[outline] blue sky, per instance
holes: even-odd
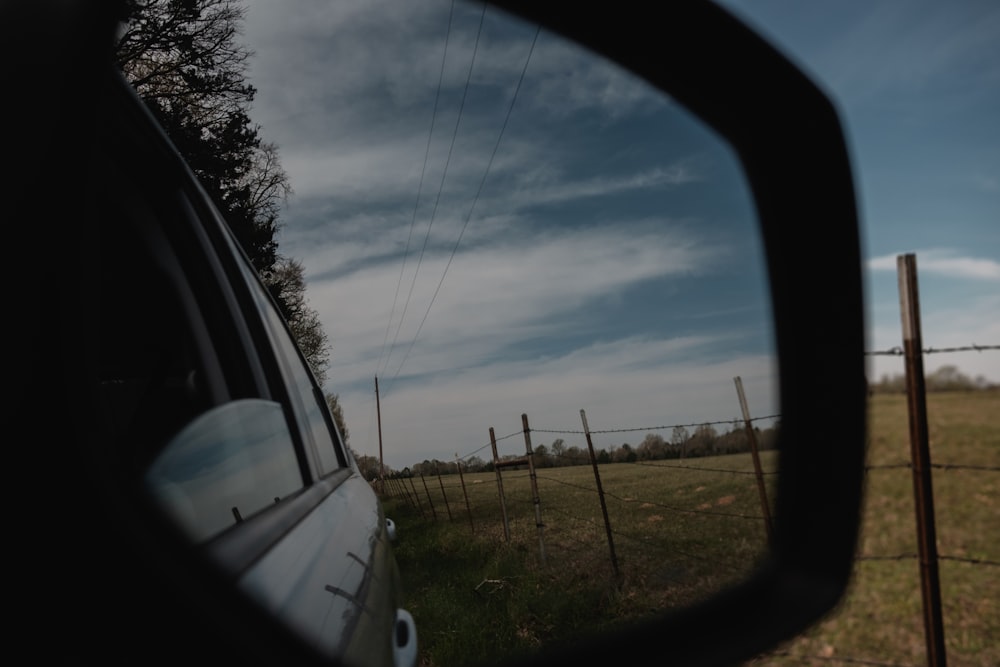
[[[523,411],[536,429],[580,430],[579,409],[586,409],[591,429],[643,429],[595,438],[598,447],[641,442],[646,427],[732,420],[740,414],[733,378],[740,375],[754,416],[777,413],[768,302],[750,195],[729,149],[682,110],[641,83],[546,33],[470,3],[458,3],[449,23],[449,1],[264,2],[249,2],[244,39],[255,53],[249,76],[259,92],[252,114],[266,140],[276,142],[295,191],[284,209],[280,249],[306,265],[309,303],[319,312],[333,347],[328,390],[340,394],[354,449],[364,454],[378,454],[373,377],[379,375],[386,463],[397,468],[426,459],[488,454],[488,428],[501,436],[518,431]],[[925,346],[1000,345],[1000,45],[1000,6],[993,3],[794,3],[724,2],[765,32],[830,92],[841,110],[857,172],[869,299],[869,350],[900,345],[895,255],[918,253]],[[1000,382],[1000,351],[928,356],[928,370],[951,362],[967,373]],[[902,371],[898,358],[873,356],[872,376]],[[523,441],[504,440],[500,451],[516,454]],[[558,434],[535,433],[533,443],[550,443]]]

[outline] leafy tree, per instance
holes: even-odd
[[[565,451],[565,443],[563,439],[559,438],[552,442],[551,448],[552,456],[556,457],[555,465],[564,465],[560,460],[563,456]]]
[[[359,456],[354,452],[354,457],[361,474],[366,480],[371,481],[379,479],[379,474],[381,467],[377,458],[369,455],[363,455]]]
[[[281,204],[292,191],[287,174],[281,165],[276,145],[263,141],[249,114],[256,91],[246,78],[251,51],[238,41],[246,11],[240,0],[125,0],[122,32],[116,47],[117,63],[205,188],[276,301],[321,385],[325,382],[329,358],[329,344],[317,313],[306,303],[304,273],[301,262],[279,256],[276,238]]]
[[[305,294],[306,288],[303,265],[299,261],[281,257],[278,262],[262,276],[269,290],[275,298],[282,315],[288,323],[292,333],[308,362],[321,386],[325,383],[330,353],[328,340],[317,311],[310,307]]]
[[[630,463],[636,461],[637,457],[636,453],[628,443],[624,443],[621,447],[615,450],[611,455],[612,461],[617,463],[622,462],[626,462]]]
[[[259,128],[250,122],[249,113],[256,91],[245,79],[251,51],[237,41],[246,9],[236,0],[126,0],[122,35],[117,43],[116,56],[121,70],[156,117],[218,207],[259,273],[265,273],[277,260],[278,213],[281,201],[291,192],[288,179],[279,162],[275,146],[261,142]]]
[[[688,440],[689,442],[689,434],[687,430],[684,426],[674,426],[671,436],[671,443],[677,450],[677,456],[683,460]]]
[[[589,454],[584,452],[582,448],[574,445],[567,448],[564,452],[564,457],[565,465],[575,466],[589,462]]]
[[[335,423],[343,439],[344,445],[349,446],[349,431],[346,425],[343,409],[339,402],[339,394],[328,393],[325,397]],[[355,459],[359,458],[356,454]]]
[[[639,460],[656,460],[665,458],[666,454],[666,449],[664,439],[659,435],[654,433],[650,433],[645,436],[643,441],[638,447],[636,451]]]
[[[553,466],[553,462],[548,449],[543,443],[533,448],[533,456],[534,458],[533,463],[536,468],[547,468]]]
[[[706,423],[698,426],[695,431],[690,440],[692,454],[703,456],[712,456],[715,452],[715,445],[718,438],[718,434],[715,428],[711,425]]]

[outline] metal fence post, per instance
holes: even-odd
[[[939,576],[926,403],[926,392],[922,353],[922,342],[915,254],[897,255],[897,264],[905,361],[913,480],[916,511],[926,649],[929,663],[930,667],[945,667],[947,663],[945,649]]]
[[[738,375],[734,379],[744,420],[745,427],[749,441],[758,489],[765,525],[768,542],[772,541],[773,528],[760,459],[756,439],[741,379]]]
[[[431,512],[433,520],[437,519],[436,511],[424,476],[421,472],[420,476],[425,492]]]
[[[509,523],[502,480],[501,468],[499,460],[495,434],[493,427],[489,427],[489,431],[492,449],[494,468],[496,475],[505,539],[506,542],[510,543],[510,536]]]
[[[462,470],[461,465],[461,461],[458,454],[455,454],[456,460],[456,464],[462,487],[467,509],[470,525],[472,532],[475,531],[472,513]]]
[[[450,505],[448,501],[445,489],[440,471],[437,471],[437,477],[442,494],[443,499],[446,509],[448,515],[449,521],[453,520],[452,514],[450,510]]]
[[[614,574],[616,579],[620,579],[620,574],[614,544],[612,531],[608,514],[605,497],[601,481],[592,439],[585,412],[582,408],[580,412],[594,474],[604,521],[610,552],[611,562]]]
[[[522,421],[526,450],[526,456],[529,468],[529,472],[532,490],[537,532],[539,541],[540,557],[542,564],[545,564],[545,555],[544,538],[543,534],[544,526],[541,519],[540,508],[540,500],[538,492],[537,479],[533,461],[533,455],[527,414],[522,414]]]

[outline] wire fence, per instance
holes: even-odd
[[[620,585],[640,583],[652,607],[683,606],[748,575],[768,546],[778,458],[772,447],[781,415],[750,416],[740,379],[735,378],[743,419],[591,430],[581,409],[582,428],[531,428],[526,414],[522,415],[523,429],[495,438],[462,458],[456,457],[456,475],[435,475],[387,479],[382,492],[430,519],[468,522],[470,532],[478,537],[522,545],[524,552],[541,564],[552,563],[593,574],[604,572]],[[905,357],[910,446],[910,460],[869,461],[865,468],[867,494],[864,527],[885,528],[878,513],[887,504],[895,503],[904,510],[909,496],[916,519],[917,550],[892,548],[891,543],[863,536],[855,560],[855,575],[863,568],[907,568],[922,596],[926,665],[944,666],[943,609],[936,569],[940,563],[990,572],[975,581],[994,583],[1000,562],[1000,544],[994,539],[969,550],[963,542],[944,541],[938,551],[931,481],[944,482],[963,510],[951,520],[968,521],[968,495],[987,508],[996,507],[999,465],[987,462],[931,462],[927,432],[923,356],[941,353],[978,353],[1000,350],[1000,344],[924,348],[920,342],[914,256],[899,256],[900,290],[909,290],[903,314],[905,346],[866,352],[866,356]],[[830,644],[817,651],[808,638],[800,637],[749,662],[868,665],[880,667],[916,667],[883,657],[841,655]],[[595,449],[594,437],[646,431],[645,448]],[[545,450],[532,448],[532,433],[586,438],[586,446]],[[484,472],[463,473],[463,461],[471,461],[488,449],[492,454]],[[522,437],[525,453],[499,455],[498,443]],[[906,494],[903,474],[912,477],[913,495]],[[995,523],[973,533],[999,534]],[[692,429],[703,438],[695,447],[686,429]],[[724,424],[733,428],[720,436],[715,428]],[[986,643],[1000,644],[1000,637],[985,637]],[[996,432],[985,429],[985,438],[996,437]],[[861,622],[872,623],[870,611]],[[670,440],[656,435],[670,431]]]
[[[747,576],[767,548],[769,519],[777,472],[777,452],[757,442],[773,435],[758,425],[765,421],[780,429],[780,414],[753,417],[746,414],[743,420],[725,419],[714,421],[596,429],[580,428],[532,428],[524,415],[524,429],[501,436],[456,460],[456,474],[434,473],[386,479],[385,495],[403,502],[427,519],[466,523],[471,535],[529,546],[527,553],[542,563],[572,564],[573,569],[605,575],[615,580],[654,582],[660,598],[682,606]],[[734,451],[701,450],[685,456],[684,443],[663,440],[659,452],[631,450],[632,456],[613,460],[607,449],[594,449],[593,437],[624,433],[670,433],[678,429],[705,429],[728,425],[730,432],[715,435],[742,434]],[[799,654],[783,649],[767,654],[767,659],[818,664],[847,664],[913,667],[904,663],[846,655]],[[531,434],[588,438],[590,447],[573,447],[539,457],[531,443]],[[916,551],[893,553],[858,553],[855,562],[919,569],[921,557]],[[1000,465],[948,462],[924,464],[937,475],[1000,473]],[[937,553],[936,560],[967,567],[997,568],[1000,554]],[[913,474],[914,460],[866,464],[866,476]],[[483,472],[469,472],[462,464],[490,448],[494,453]],[[525,442],[525,453],[499,455],[497,444],[519,438]],[[995,350],[1000,347],[975,345],[961,348],[927,348],[926,353]]]

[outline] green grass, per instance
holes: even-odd
[[[1000,391],[982,392],[929,393],[927,402],[932,464],[990,467],[994,470],[935,469],[932,477],[939,555],[1000,562],[1000,473],[995,470],[1000,465]],[[903,665],[927,665],[922,616],[919,564],[913,557],[896,560],[857,560],[851,588],[840,608],[820,624],[755,664],[782,665],[831,665],[831,658],[848,658]],[[993,667],[1000,664],[1000,567],[941,559],[939,566],[946,652],[949,665]],[[860,551],[861,556],[903,556],[917,553],[912,474],[908,468],[875,468],[868,475]],[[875,395],[870,403],[869,465],[884,466],[907,462],[910,457],[907,406],[903,395]],[[813,657],[804,661],[796,656]]]
[[[543,530],[538,531],[529,474],[526,470],[503,472],[510,538],[505,536],[495,473],[466,474],[464,491],[458,476],[407,480],[407,489],[419,498],[419,508],[398,496],[386,503],[387,512],[396,520],[401,537],[395,548],[406,588],[406,603],[418,625],[422,664],[438,666],[492,663],[547,644],[606,629],[669,608],[684,606],[746,576],[766,547],[766,532],[750,455],[746,454],[677,461],[602,465],[600,470],[618,568],[616,577],[593,470],[590,466],[539,469],[537,475]],[[765,469],[774,470],[774,452],[763,455]]]
[[[419,630],[420,664],[429,667],[494,663],[547,644],[610,628],[665,608],[682,607],[746,575],[765,548],[766,537],[755,477],[718,470],[752,471],[749,454],[646,464],[613,464],[600,466],[620,574],[615,578],[591,466],[538,470],[538,479],[545,557],[543,563],[527,471],[505,471],[503,479],[510,522],[510,541],[505,540],[495,474],[466,474],[464,493],[457,476],[412,480],[421,500],[421,512],[398,497],[386,501],[387,513],[397,521],[400,537],[395,549],[405,583],[406,606],[414,615]],[[911,470],[892,466],[910,460],[906,399],[901,395],[876,395],[870,402],[869,471],[859,554],[890,559],[858,559],[848,596],[834,613],[801,636],[748,665],[846,664],[861,661],[899,665],[925,665]],[[928,395],[932,461],[965,467],[933,471],[939,554],[950,557],[1000,562],[1000,443],[1000,391]],[[946,645],[950,665],[1000,666],[1000,567],[945,559],[940,562]],[[764,455],[764,470],[774,470],[773,453]],[[472,523],[464,503],[468,494]]]

